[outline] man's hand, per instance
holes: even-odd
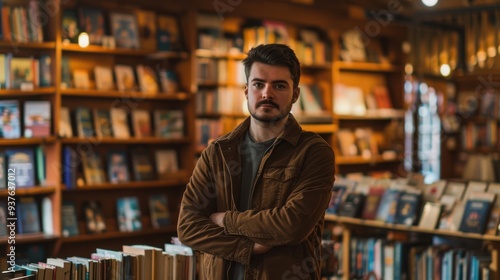
[[[218,212],[210,215],[210,219],[217,225],[221,227],[223,227],[223,220],[225,216],[225,212]]]
[[[266,246],[258,243],[254,243],[254,244],[252,252],[254,254],[260,254],[264,253],[268,251],[273,247],[269,246]]]

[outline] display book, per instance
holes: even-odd
[[[35,263],[16,264],[1,274],[8,279],[70,279],[71,275],[78,275],[78,279],[96,280],[101,279],[159,279],[192,280],[196,279],[196,275],[200,270],[200,264],[199,255],[190,248],[179,243],[177,239],[173,238],[172,243],[168,243],[162,248],[145,245],[123,244],[120,251],[101,248],[96,248],[94,253],[89,256],[74,256],[65,258],[46,258],[46,260]]]
[[[444,242],[446,236],[455,237],[469,237],[460,233],[475,234],[479,240],[489,235],[494,241],[498,232],[500,205],[496,197],[500,190],[500,184],[470,181],[449,181],[441,180],[427,185],[418,180],[413,180],[409,177],[391,180],[368,177],[347,178],[341,177],[336,180],[330,205],[326,211],[327,220],[354,226],[371,226],[396,231],[430,233],[444,238],[435,240],[436,245],[430,246],[421,240],[400,242],[373,238],[353,237],[350,244],[351,261],[349,262],[351,275],[362,276],[375,269],[373,265],[378,265],[375,275],[383,275],[385,271],[391,275],[397,272],[399,276],[393,279],[402,279],[402,274],[414,273],[440,273],[446,275],[452,271],[460,271],[476,277],[490,273],[491,254],[470,249],[452,249],[455,243]],[[357,265],[354,255],[362,255],[363,248],[373,249],[376,243],[378,254],[385,250],[390,250],[391,260],[378,259],[374,260],[374,254],[371,250],[365,258],[372,258],[367,262]],[[422,254],[429,254],[434,261],[441,263],[433,269],[418,266],[418,271],[407,271],[421,261]],[[411,263],[396,266],[394,261],[403,256],[394,254],[394,249],[399,247],[399,252],[404,249],[403,255],[408,254],[411,249],[413,259]],[[384,261],[395,264],[389,267],[384,269]],[[449,260],[458,253],[461,257],[454,261]],[[464,260],[473,260],[468,263]]]

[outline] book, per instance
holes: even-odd
[[[61,107],[60,109],[59,130],[58,135],[63,138],[67,138],[73,136],[70,114],[69,109],[68,107]]]
[[[45,137],[50,135],[51,127],[51,103],[48,101],[26,101],[24,104],[24,137],[28,138],[37,137]]]
[[[157,23],[156,13],[154,11],[146,10],[137,10],[136,13],[139,32],[141,48],[144,50],[155,51],[157,50],[157,37],[156,35],[157,31],[156,27]]]
[[[42,87],[47,87],[53,85],[52,70],[53,65],[52,62],[52,58],[48,55],[41,55],[39,59],[39,72],[38,70],[39,76],[39,86]]]
[[[78,23],[78,19],[76,10],[72,9],[65,8],[63,11],[62,16],[62,37],[63,43],[78,43],[79,28]]]
[[[99,155],[96,152],[92,151],[85,154],[81,154],[82,165],[86,184],[89,185],[104,183],[106,181],[104,173]]]
[[[6,237],[7,235],[7,203],[4,201],[0,201],[0,237]]]
[[[332,195],[328,206],[326,210],[326,213],[331,214],[337,214],[338,211],[340,207],[340,205],[347,190],[347,186],[343,185],[334,185],[332,189]]]
[[[173,139],[182,138],[184,135],[184,114],[182,110],[155,110],[154,112],[155,130],[155,134],[157,137]]]
[[[6,161],[5,154],[2,152],[0,152],[0,189],[7,189],[7,185],[6,166]]]
[[[95,130],[97,137],[104,138],[113,137],[113,131],[111,119],[110,111],[105,109],[94,109],[93,112],[93,116],[94,124],[96,129]]]
[[[63,201],[61,208],[61,217],[62,235],[65,237],[74,236],[79,234],[78,223],[75,204],[73,202],[67,201]]]
[[[29,233],[36,233],[41,232],[40,220],[39,209],[38,203],[35,201],[34,197],[21,197],[18,202],[16,209],[17,213],[16,214],[19,222],[17,224],[18,233],[22,234]]]
[[[128,164],[127,155],[125,151],[110,151],[107,158],[108,160],[108,176],[109,182],[113,183],[128,182],[130,178],[128,170]]]
[[[439,202],[426,202],[423,208],[418,227],[428,229],[435,229],[441,216],[442,206]]]
[[[135,49],[140,49],[140,44],[138,26],[136,15],[131,13],[110,12],[110,21],[112,33],[115,39],[116,46],[120,48]]]
[[[0,138],[9,138],[9,139],[21,137],[20,118],[19,111],[19,105],[18,101],[14,100],[2,100],[0,103]]]
[[[469,232],[473,233],[484,234],[491,208],[495,199],[496,195],[492,193],[480,192],[475,192],[477,193],[472,193],[468,199],[465,203],[465,207],[461,222],[459,228],[460,231],[465,232]]]
[[[94,136],[95,135],[94,130],[94,124],[92,120],[92,115],[90,109],[85,107],[80,107],[75,110],[75,118],[77,130],[78,137],[85,138],[89,138]]]
[[[136,67],[136,71],[141,91],[142,92],[149,95],[150,94],[157,94],[159,91],[158,79],[156,74],[153,69],[148,66],[142,65],[137,65]]]
[[[132,112],[132,123],[134,132],[134,136],[137,138],[150,137],[152,136],[152,131],[150,115],[148,110],[138,109],[134,109]]]
[[[113,134],[115,138],[120,138],[125,139],[130,138],[130,131],[128,123],[127,111],[125,109],[119,108],[111,108],[110,114],[111,116],[111,123]]]
[[[79,12],[79,16],[80,32],[86,32],[89,36],[89,43],[93,45],[101,45],[103,40],[103,36],[105,36],[107,27],[106,22],[104,17],[104,13],[100,8],[81,7],[78,12]]]
[[[99,90],[112,90],[114,87],[113,76],[111,68],[102,66],[95,66],[94,69],[94,75],[95,79],[96,87]]]
[[[115,75],[117,84],[117,87],[119,91],[131,91],[135,90],[136,86],[134,71],[132,67],[133,66],[126,65],[122,65],[118,64],[114,66]]]
[[[19,89],[23,88],[27,85],[33,89],[35,81],[35,76],[38,72],[38,70],[34,68],[34,59],[26,57],[12,57],[10,61],[10,82],[11,88],[15,89]]]
[[[155,151],[156,171],[160,179],[167,179],[170,174],[179,170],[177,155],[176,151],[172,149],[167,149],[165,150],[159,150]]]
[[[75,88],[80,89],[89,89],[90,87],[90,81],[89,74],[86,70],[80,69],[76,69],[74,70],[73,71],[73,80]]]
[[[163,227],[171,225],[171,220],[168,202],[166,195],[153,195],[149,197],[149,204],[150,216],[152,225],[156,228]]]
[[[155,175],[152,163],[150,159],[149,152],[145,149],[141,148],[137,148],[132,150],[131,154],[132,160],[132,168],[134,175],[135,181],[146,181],[155,179]]]
[[[123,232],[142,230],[141,213],[137,197],[123,197],[116,200],[117,210],[117,218],[118,226],[119,230]]]
[[[399,198],[402,194],[402,191],[397,189],[387,189],[384,193],[381,199],[380,204],[378,208],[376,216],[376,220],[383,221],[389,223],[394,223],[396,215],[397,207]]]
[[[89,233],[98,233],[105,232],[107,229],[104,217],[102,213],[101,206],[99,202],[95,200],[91,200],[83,203],[83,208],[84,218],[86,230]]]
[[[372,220],[376,217],[380,202],[386,190],[386,187],[371,186],[367,195],[366,198],[365,204],[363,209],[361,217],[364,219]]]
[[[374,97],[376,101],[377,107],[379,109],[392,109],[393,107],[389,92],[386,86],[379,85],[374,87],[373,86],[372,92]]]
[[[421,198],[421,193],[413,191],[407,191],[400,196],[398,203],[395,221],[396,224],[402,224],[410,226],[414,225],[418,220]]]
[[[35,186],[35,161],[34,152],[32,148],[9,148],[5,150],[6,162],[7,170],[14,170],[13,174],[15,177],[15,184],[17,188],[22,187],[30,187]]]
[[[180,51],[184,50],[184,48],[181,36],[181,32],[179,28],[179,24],[177,16],[172,15],[168,15],[162,14],[157,16],[157,23],[158,21],[157,29],[157,49],[163,51]]]
[[[355,217],[359,217],[363,208],[365,200],[365,195],[360,193],[356,193],[350,192],[352,193],[348,193],[345,199],[341,204],[338,213],[339,216]]]

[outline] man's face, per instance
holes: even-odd
[[[279,121],[288,115],[291,109],[292,105],[298,98],[300,90],[297,88],[293,90],[293,83],[290,71],[287,67],[267,65],[267,64],[256,62],[252,65],[248,80],[248,84],[245,93],[248,103],[248,109],[253,118],[263,122]]]

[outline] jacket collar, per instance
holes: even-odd
[[[293,114],[289,114],[289,116],[283,132],[279,135],[277,140],[281,138],[282,139],[290,143],[295,146],[299,139],[302,128],[294,117]],[[223,145],[226,144],[234,143],[234,141],[239,141],[245,134],[249,130],[250,126],[251,116],[249,116],[239,125],[231,132],[221,137],[213,143],[219,143]]]

